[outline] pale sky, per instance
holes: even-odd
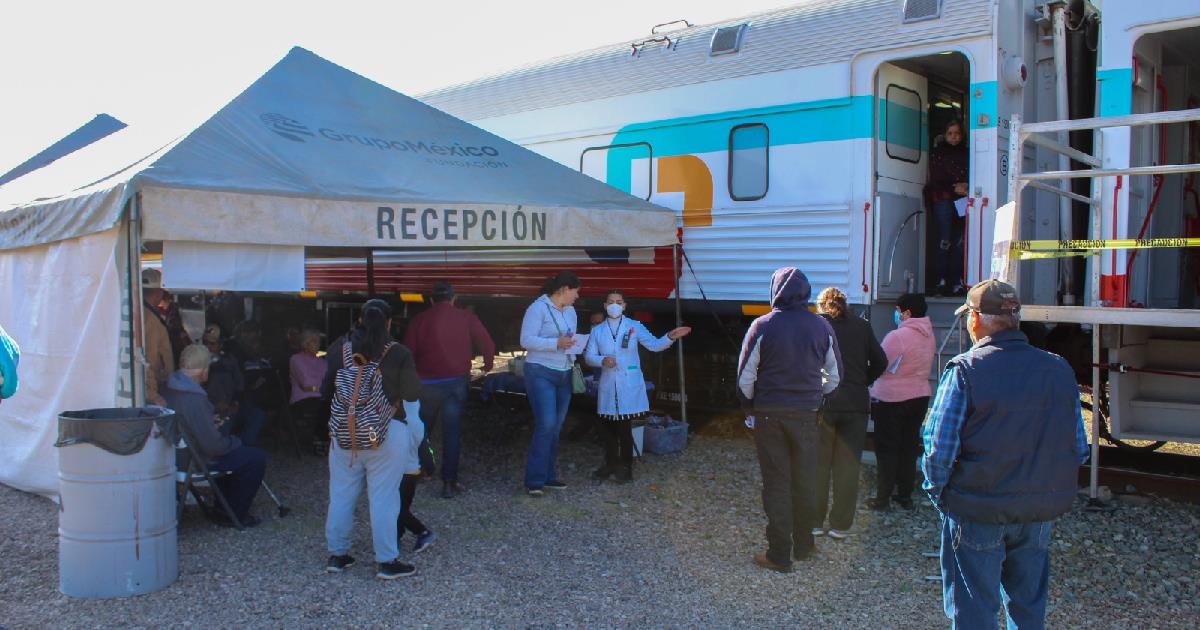
[[[0,174],[17,165],[100,113],[108,113],[130,125],[168,125],[171,120],[198,121],[221,107],[297,45],[392,88],[411,95],[557,56],[646,36],[654,24],[683,18],[700,25],[796,3],[788,0],[527,0],[341,1],[210,0],[205,2],[110,0],[14,0],[0,9]]]

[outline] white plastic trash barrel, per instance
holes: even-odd
[[[173,583],[178,575],[173,411],[155,407],[65,412],[59,416],[59,476],[60,480],[59,557],[60,591],[69,596],[85,598],[106,598],[132,596],[156,591]]]

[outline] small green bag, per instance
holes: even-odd
[[[582,394],[586,392],[586,386],[581,368],[577,361],[572,364],[571,374],[572,390],[573,394]]]

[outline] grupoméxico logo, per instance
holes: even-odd
[[[330,142],[358,145],[388,152],[407,153],[414,155],[424,155],[426,162],[443,166],[454,166],[470,168],[507,168],[509,164],[498,159],[500,155],[499,149],[488,145],[465,145],[457,141],[445,143],[381,138],[346,132],[323,127],[313,131],[299,121],[279,113],[266,113],[259,116],[267,128],[284,138],[296,142],[307,142],[306,138],[320,138]]]
[[[260,116],[261,121],[271,130],[282,137],[292,141],[302,143],[306,142],[305,137],[314,137],[313,132],[308,129],[305,125],[296,120],[277,113],[267,113]]]

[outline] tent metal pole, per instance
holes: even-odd
[[[141,407],[147,405],[145,383],[147,362],[144,350],[145,346],[141,283],[141,266],[140,193],[135,193],[128,202],[127,239],[127,257],[130,328],[129,348],[130,352],[131,400],[134,407]]]
[[[686,423],[688,421],[686,397],[684,355],[683,345],[684,341],[681,337],[676,341],[681,420]],[[673,259],[676,327],[682,326],[682,316],[680,286],[679,282],[680,274],[679,260],[680,256],[680,246],[677,242],[673,247]]]
[[[368,298],[374,298],[376,294],[375,287],[374,258],[374,249],[370,247],[367,251],[366,263],[367,287]]]

